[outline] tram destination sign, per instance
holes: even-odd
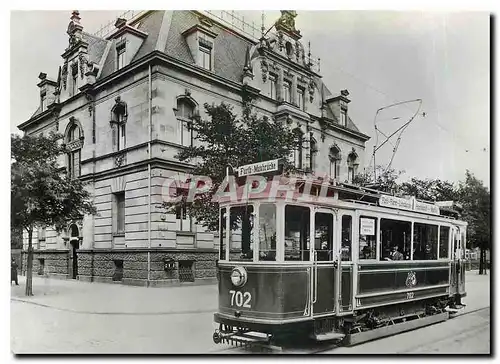
[[[414,211],[431,214],[439,215],[440,213],[439,207],[433,204],[418,201],[413,197],[409,199],[402,198],[391,196],[386,195],[382,195],[379,200],[379,205],[384,207],[395,208],[405,210]]]
[[[239,177],[251,175],[276,171],[278,170],[279,162],[279,158],[274,160],[270,160],[262,162],[246,165],[238,167],[238,175]]]

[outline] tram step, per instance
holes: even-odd
[[[343,339],[345,336],[345,334],[333,332],[329,332],[331,333],[319,334],[312,334],[311,337],[313,340],[318,341],[322,341],[339,340]]]

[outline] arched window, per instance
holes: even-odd
[[[310,163],[309,167],[311,172],[313,172],[315,168],[316,162],[316,155],[318,151],[317,147],[317,143],[315,139],[311,136],[310,139]]]
[[[175,114],[177,118],[178,122],[179,134],[179,144],[186,147],[192,146],[193,138],[191,126],[192,118],[195,115],[196,105],[191,99],[185,97],[177,98],[177,107],[175,110]]]
[[[66,137],[66,147],[68,151],[67,157],[68,173],[71,178],[76,178],[80,176],[81,170],[80,162],[81,160],[81,150],[83,146],[83,135],[79,125],[73,118],[67,128]]]
[[[330,168],[330,178],[334,179],[338,179],[340,174],[341,152],[337,145],[335,145],[330,148],[329,152]]]
[[[115,104],[112,109],[111,112],[112,141],[114,150],[117,151],[123,150],[126,146],[126,133],[127,109],[127,104],[120,99],[119,95],[115,100]]]
[[[295,168],[300,169],[304,168],[303,167],[303,162],[302,164],[303,156],[303,132],[298,128],[297,128],[292,131],[295,135],[296,146],[294,152],[293,156],[294,158],[294,164]]]
[[[359,164],[358,160],[358,156],[354,149],[349,153],[347,160],[348,168],[348,181],[352,183],[357,172],[357,168]]]

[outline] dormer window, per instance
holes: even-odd
[[[41,96],[41,112],[46,111],[47,107],[47,100],[46,93],[42,93]]]
[[[345,127],[347,127],[347,110],[343,109],[341,109],[341,125]]]
[[[200,63],[200,66],[208,70],[212,70],[212,47],[213,49],[212,43],[202,38],[199,39]]]
[[[117,45],[116,49],[117,55],[117,71],[125,66],[125,56],[126,46],[125,42],[121,42],[121,43]]]
[[[341,125],[345,127],[347,127],[347,103],[343,101],[340,101],[341,117]]]

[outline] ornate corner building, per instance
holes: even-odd
[[[198,113],[203,117],[203,104],[224,102],[233,106],[236,112],[241,112],[244,93],[250,92],[256,96],[255,112],[274,120],[285,120],[302,142],[292,156],[295,166],[307,173],[325,175],[342,182],[351,181],[363,161],[365,144],[369,137],[359,131],[348,114],[349,96],[347,89],[332,94],[323,82],[316,63],[300,41],[302,36],[295,26],[295,11],[284,11],[271,30],[256,38],[224,21],[224,12],[219,16],[199,11],[143,11],[129,19],[119,18],[106,37],[85,33],[78,11],[73,11],[67,31],[69,39],[56,80],[50,80],[44,72],[39,75],[40,104],[33,116],[18,127],[26,134],[61,133],[69,153],[59,158],[72,177],[87,181],[99,214],[76,221],[69,221],[66,231],[60,234],[49,228],[40,230],[34,236],[34,273],[93,281],[121,281],[126,284],[159,285],[216,280],[217,235],[194,223],[183,210],[168,215],[161,207],[164,189],[170,179],[186,177],[192,166],[176,159],[176,154],[184,147],[196,142],[188,126],[191,114]]]

